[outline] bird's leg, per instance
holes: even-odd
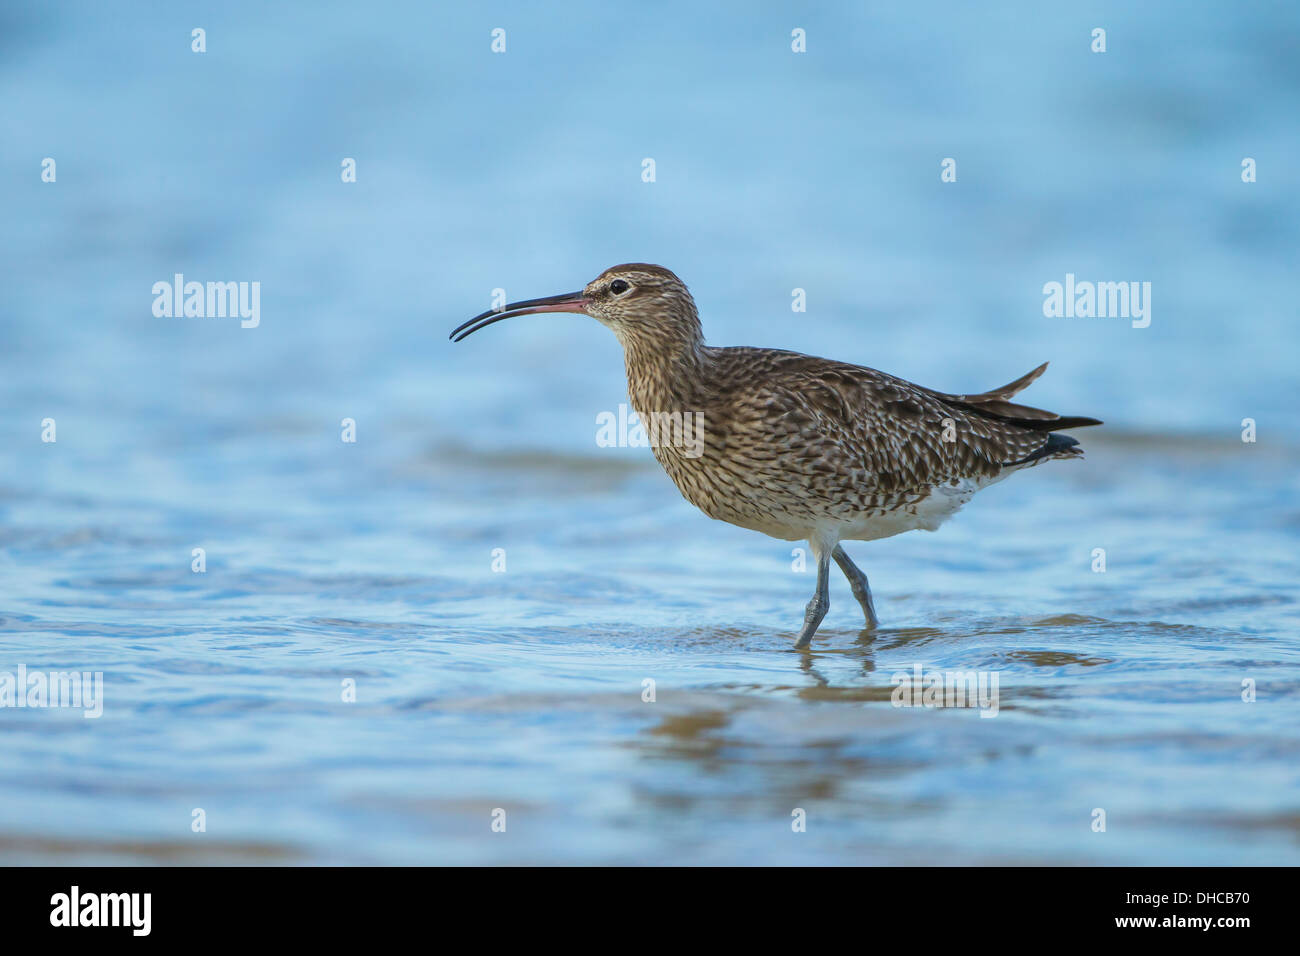
[[[815,594],[807,605],[804,625],[795,644],[795,648],[806,648],[810,643],[812,637],[825,616],[829,607],[829,550],[813,548],[817,558],[817,585]]]
[[[879,623],[874,607],[867,577],[853,562],[841,546],[837,544],[832,555],[848,580],[855,598],[861,606],[865,616],[867,625],[872,628],[877,627]]]

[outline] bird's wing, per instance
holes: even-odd
[[[968,397],[946,396],[873,369],[784,352],[744,349],[735,364],[736,387],[729,389],[731,406],[728,413],[740,434],[727,438],[761,446],[748,449],[750,454],[795,454],[803,470],[812,474],[836,471],[850,478],[854,487],[886,494],[918,492],[956,479],[994,477],[1006,466],[1024,463],[1053,452],[1049,433],[986,412]],[[989,393],[989,404],[1004,400]],[[1005,392],[1017,383],[996,391]]]
[[[1031,430],[1041,431],[1103,424],[1098,419],[1080,416],[1066,416],[1029,406],[1010,402],[1010,398],[1017,394],[1042,375],[1049,363],[1044,363],[1035,369],[1005,386],[984,393],[969,395],[950,394],[914,386],[934,396],[945,404],[967,410],[981,416],[993,418]]]
[[[977,395],[962,396],[972,401],[998,399],[1007,400],[1025,389],[1042,375],[1048,367],[1048,363],[1044,362],[1036,368],[1006,385]]]

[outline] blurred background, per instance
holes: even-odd
[[[104,715],[0,708],[0,859],[11,862],[740,863],[1300,863],[1300,716],[1297,299],[1300,8],[1281,4],[858,4],[811,12],[776,3],[229,4],[141,9],[66,2],[0,9],[0,582],[0,669],[104,671]],[[1088,460],[1049,464],[989,490],[939,532],[849,547],[871,578],[884,630],[866,635],[842,580],[811,657],[788,652],[814,579],[792,569],[792,546],[708,520],[684,502],[644,448],[598,448],[595,417],[626,402],[621,350],[605,328],[575,315],[505,322],[452,347],[446,334],[504,290],[510,300],[569,291],[629,259],[669,266],[692,288],[711,344],[784,347],[879,368],[946,392],[984,391],[1052,360],[1025,402],[1107,421],[1079,434]],[[1001,714],[891,708],[891,675],[914,666],[999,672]],[[1079,280],[1151,282],[1151,320],[1043,317],[1043,283]],[[154,282],[259,281],[261,322],[154,316]],[[807,833],[791,833],[792,809],[808,812]]]

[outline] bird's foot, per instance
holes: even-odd
[[[805,622],[794,645],[796,649],[804,649],[809,646],[812,638],[828,611],[829,601],[815,596],[807,607],[805,615]]]
[[[879,620],[876,614],[870,594],[868,593],[864,596],[856,595],[863,611],[867,629],[875,629],[879,627]]]

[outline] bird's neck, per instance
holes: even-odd
[[[669,335],[657,334],[653,337],[634,335],[623,336],[623,343],[629,393],[633,407],[642,416],[655,412],[691,411],[699,408],[703,400],[702,390],[706,383],[707,352],[697,324],[694,329],[683,327],[678,333]]]

